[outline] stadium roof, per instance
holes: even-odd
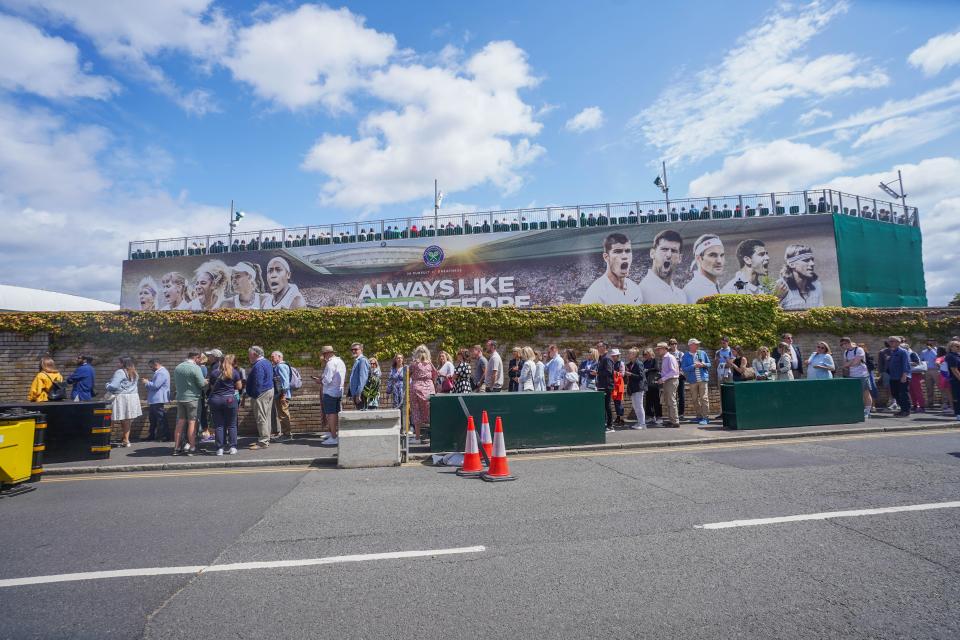
[[[110,311],[119,309],[119,305],[88,298],[62,293],[8,285],[0,285],[0,311]]]

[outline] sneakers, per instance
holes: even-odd
[[[646,429],[646,425],[644,424],[638,423],[629,427],[632,430],[642,430]]]
[[[663,420],[660,418],[658,418],[654,420],[654,424],[657,426],[663,426]]]
[[[336,437],[331,437],[325,440],[324,440],[323,444],[329,446],[333,446],[338,445],[338,438]]]
[[[705,418],[701,418],[703,419],[698,420],[698,425],[703,426],[708,426],[709,424],[709,420]]]
[[[422,443],[421,439],[414,436],[415,437],[409,437],[407,441],[409,446],[410,445],[419,445]]]
[[[236,448],[235,447],[231,447],[229,450],[228,454],[231,455],[235,455],[238,453]]]
[[[216,456],[223,456],[224,454],[224,450],[221,448],[219,448],[216,453]]]
[[[181,453],[185,455],[189,453],[191,450],[191,448],[189,444],[184,444],[184,445],[181,450]]]
[[[615,429],[611,426],[607,426],[606,429],[606,433],[614,433],[615,431]]]

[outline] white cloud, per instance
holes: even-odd
[[[257,95],[292,109],[302,108],[320,103],[334,111],[343,110],[349,106],[348,94],[360,87],[372,69],[382,66],[396,50],[396,38],[364,26],[364,19],[353,14],[346,8],[335,10],[323,6],[303,5],[294,11],[270,16],[269,20],[256,23],[238,32],[233,52],[224,61],[236,78],[251,85]]]
[[[960,31],[942,34],[930,39],[922,46],[914,50],[908,57],[908,62],[912,65],[921,69],[926,76],[936,75],[946,68],[960,63]]]
[[[23,91],[53,99],[80,97],[106,99],[118,90],[118,85],[112,79],[90,75],[82,69],[78,47],[62,38],[49,36],[36,27],[15,17],[0,14],[0,61],[0,88],[15,91]]]
[[[101,55],[124,65],[190,113],[202,114],[216,109],[212,96],[204,89],[184,90],[177,86],[153,61],[166,52],[184,52],[208,68],[225,52],[230,40],[232,25],[220,10],[212,7],[212,0],[164,0],[160,2],[117,2],[110,0],[0,0],[2,4],[27,15],[59,24],[67,23],[92,40]]]
[[[528,138],[539,134],[542,125],[534,120],[533,109],[520,98],[519,90],[536,85],[524,52],[511,42],[492,42],[465,61],[462,72],[449,68],[394,64],[373,74],[365,89],[375,98],[394,107],[371,113],[360,123],[358,139],[343,135],[325,134],[315,144],[301,164],[305,170],[323,173],[329,178],[323,185],[321,198],[326,204],[371,209],[387,203],[405,202],[432,194],[432,178],[439,178],[449,193],[489,182],[509,193],[523,183],[519,171],[544,152]]]
[[[834,174],[847,166],[847,161],[840,155],[827,149],[783,140],[777,140],[767,144],[749,149],[740,155],[726,157],[721,168],[713,172],[706,173],[691,181],[688,191],[693,196],[711,196],[740,193],[749,193],[793,190]]]
[[[0,220],[4,221],[0,239],[0,271],[6,284],[49,288],[53,282],[58,290],[115,302],[119,300],[120,267],[130,240],[223,232],[224,226],[224,206],[214,207],[191,202],[186,195],[174,197],[149,180],[141,183],[127,179],[136,169],[127,165],[128,156],[114,147],[112,135],[98,127],[71,127],[65,120],[40,109],[21,109],[0,101]],[[150,147],[139,154],[141,174],[152,165],[159,175],[168,170],[171,160],[164,151]],[[252,228],[277,227],[276,221],[251,212],[244,221]]]
[[[960,126],[960,109],[955,108],[929,112],[916,116],[901,116],[888,119],[871,126],[854,141],[851,147],[855,149],[872,146],[883,145],[886,153],[917,147],[949,134]]]
[[[948,84],[922,93],[910,98],[886,101],[880,106],[868,108],[829,125],[812,129],[791,137],[790,139],[804,138],[823,133],[834,132],[847,129],[855,129],[875,124],[889,119],[926,111],[932,108],[960,100],[960,78]]]
[[[575,133],[582,133],[600,128],[604,123],[604,115],[602,111],[599,107],[594,106],[586,108],[565,122],[565,130]]]
[[[887,201],[891,198],[878,187],[880,181],[888,182],[901,170],[908,197],[908,205],[918,207],[924,247],[923,254],[928,301],[932,306],[945,305],[960,289],[960,281],[956,276],[956,267],[960,252],[957,248],[957,221],[960,217],[960,157],[937,157],[923,160],[915,164],[896,165],[884,172],[852,176],[840,176],[826,181],[817,187],[837,189],[846,192]]]
[[[804,126],[808,126],[818,119],[825,118],[829,119],[833,116],[832,112],[819,108],[814,108],[802,114],[798,119],[799,123]]]
[[[726,55],[718,66],[700,71],[693,81],[678,81],[660,95],[655,102],[632,119],[630,125],[673,162],[684,158],[701,159],[722,152],[739,143],[746,126],[791,99],[828,97],[855,89],[874,88],[888,84],[889,79],[882,69],[868,67],[868,62],[852,54],[828,54],[812,59],[802,54],[812,40],[822,37],[830,21],[847,10],[847,2],[831,4],[815,1],[793,13],[786,4],[740,38],[739,46]]]

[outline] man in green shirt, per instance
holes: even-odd
[[[182,452],[191,457],[195,451],[196,425],[198,400],[207,382],[204,378],[199,363],[202,355],[197,351],[189,351],[186,359],[174,369],[174,382],[177,404],[177,420],[175,434],[173,455],[177,455]],[[184,426],[187,426],[187,445],[182,442]]]

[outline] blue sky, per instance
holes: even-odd
[[[89,0],[0,0],[0,217],[7,232],[0,237],[3,283],[50,288],[115,301],[119,298],[119,270],[128,240],[222,231],[231,198],[248,213],[245,229],[417,214],[432,207],[433,178],[439,178],[448,210],[586,203],[657,198],[652,182],[661,159],[668,162],[672,196],[698,196],[830,186],[866,195],[881,195],[875,185],[902,167],[910,202],[921,208],[930,302],[944,304],[960,287],[949,271],[957,260],[955,220],[960,213],[960,4],[946,1],[754,2],[723,3],[534,2],[305,4],[174,0],[121,3]]]

